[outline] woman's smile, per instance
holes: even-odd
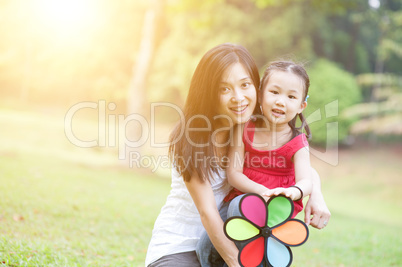
[[[247,109],[249,105],[248,104],[246,105],[239,106],[233,107],[231,107],[230,110],[231,110],[235,113],[237,114],[241,114],[245,112],[246,112]]]

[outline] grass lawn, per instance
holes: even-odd
[[[401,167],[402,151],[400,145],[399,148],[362,148],[351,150],[341,150],[339,154],[339,166],[331,166],[313,158],[313,165],[322,177],[322,185],[324,194],[332,215],[329,225],[323,230],[318,230],[310,227],[310,237],[305,245],[293,249],[294,255],[294,266],[402,266],[402,186]]]
[[[64,134],[63,116],[0,109],[0,122],[2,127],[0,137],[0,266],[144,266],[146,251],[154,221],[170,190],[170,181],[167,175],[139,173],[119,164],[116,150],[77,148],[68,142]],[[366,148],[340,151],[338,166],[332,166],[313,158],[313,164],[321,175],[325,197],[332,214],[331,221],[325,230],[310,229],[310,238],[305,245],[293,249],[295,266],[402,266],[402,212],[401,147],[372,149]],[[76,128],[89,129],[97,126],[89,122],[77,122]]]

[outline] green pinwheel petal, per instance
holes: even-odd
[[[293,211],[292,210],[292,205],[291,200],[283,196],[279,196],[269,200],[268,207],[268,220],[267,224],[269,227],[273,227],[283,222],[288,219],[291,215]]]
[[[247,221],[242,218],[231,218],[226,222],[225,227],[226,234],[232,239],[237,241],[241,241],[249,239],[259,234],[260,230],[248,221]]]

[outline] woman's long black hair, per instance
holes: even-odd
[[[214,172],[219,174],[217,165],[211,163],[215,154],[215,148],[211,139],[212,134],[216,128],[217,121],[213,118],[218,115],[218,109],[220,104],[219,85],[222,76],[225,70],[236,63],[240,63],[250,75],[256,89],[259,88],[259,72],[254,60],[249,52],[243,46],[232,44],[221,44],[208,51],[201,59],[193,75],[184,108],[184,119],[178,123],[172,132],[170,138],[169,156],[175,168],[185,181],[189,181],[194,171],[198,174],[199,178],[203,180],[209,180]],[[202,128],[202,130],[194,130],[197,128]]]

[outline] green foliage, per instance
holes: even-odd
[[[229,42],[241,44],[249,50],[255,59],[261,70],[265,64],[280,57],[290,55],[300,58],[313,58],[314,54],[309,36],[304,33],[308,27],[303,7],[298,4],[288,6],[278,5],[272,6],[268,9],[258,9],[253,2],[234,0],[229,3],[218,1],[214,4],[197,4],[197,9],[185,1],[169,7],[166,12],[169,18],[162,27],[164,32],[168,33],[156,51],[149,81],[149,94],[151,102],[160,100],[169,101],[179,104],[183,103],[187,93],[192,73],[203,54],[212,47],[221,43]],[[180,98],[176,98],[179,91]]]
[[[263,9],[268,7],[277,6],[289,3],[291,1],[287,0],[282,1],[278,0],[254,0],[255,4],[258,8]]]
[[[353,114],[359,117],[359,121],[353,124],[352,133],[357,135],[368,134],[378,136],[392,136],[401,138],[402,134],[401,120],[402,116],[402,111],[400,107],[400,103],[402,99],[402,78],[400,70],[402,59],[402,13],[398,8],[396,11],[386,10],[381,10],[377,13],[371,13],[369,18],[374,17],[378,23],[381,34],[377,48],[377,55],[374,73],[368,73],[357,75],[357,82],[365,89],[365,103],[360,103],[355,105],[344,111],[344,117],[348,114]],[[397,69],[394,73],[389,71],[393,69]],[[361,19],[368,19],[366,16]]]
[[[401,2],[396,0],[382,1],[379,8],[371,8],[366,0],[346,1],[328,0],[213,0],[201,1],[176,0],[163,2],[163,14],[156,31],[155,50],[147,82],[144,102],[167,101],[182,105],[186,96],[191,76],[201,56],[210,48],[220,43],[231,42],[244,45],[252,54],[261,70],[270,61],[280,58],[291,58],[302,61],[323,58],[339,63],[345,70],[357,74],[378,72],[376,68],[383,68],[382,72],[400,75],[402,34],[401,29]],[[8,27],[1,28],[2,41],[0,45],[0,91],[3,97],[48,105],[71,105],[81,101],[96,101],[100,99],[117,103],[119,110],[123,110],[128,87],[139,49],[145,13],[150,1],[96,1],[96,8],[92,9],[97,18],[90,28],[83,27],[74,31],[52,30],[51,25],[42,25],[33,2],[28,5],[22,0],[5,0],[0,7],[0,22]],[[364,92],[369,96],[369,89]]]
[[[370,71],[370,65],[369,60],[370,58],[368,52],[362,44],[360,41],[356,46],[355,48],[356,58],[355,64],[357,72],[366,73]]]
[[[357,76],[357,82],[367,91],[371,91],[369,95],[370,101],[356,104],[343,111],[343,116],[351,115],[359,117],[359,121],[355,122],[352,127],[352,133],[358,135],[370,133],[379,136],[402,136],[401,120],[402,116],[402,109],[400,104],[402,100],[402,77],[400,76],[388,73],[380,74],[372,74],[368,73]]]
[[[324,59],[315,61],[312,67],[308,69],[311,84],[309,92],[308,106],[305,111],[313,137],[311,142],[322,145],[330,145],[335,142],[342,141],[347,137],[351,123],[356,119],[352,117],[341,117],[339,116],[345,108],[357,103],[361,100],[361,96],[359,88],[352,74],[345,71],[332,62]],[[338,129],[327,131],[327,125],[334,122],[338,122]]]

